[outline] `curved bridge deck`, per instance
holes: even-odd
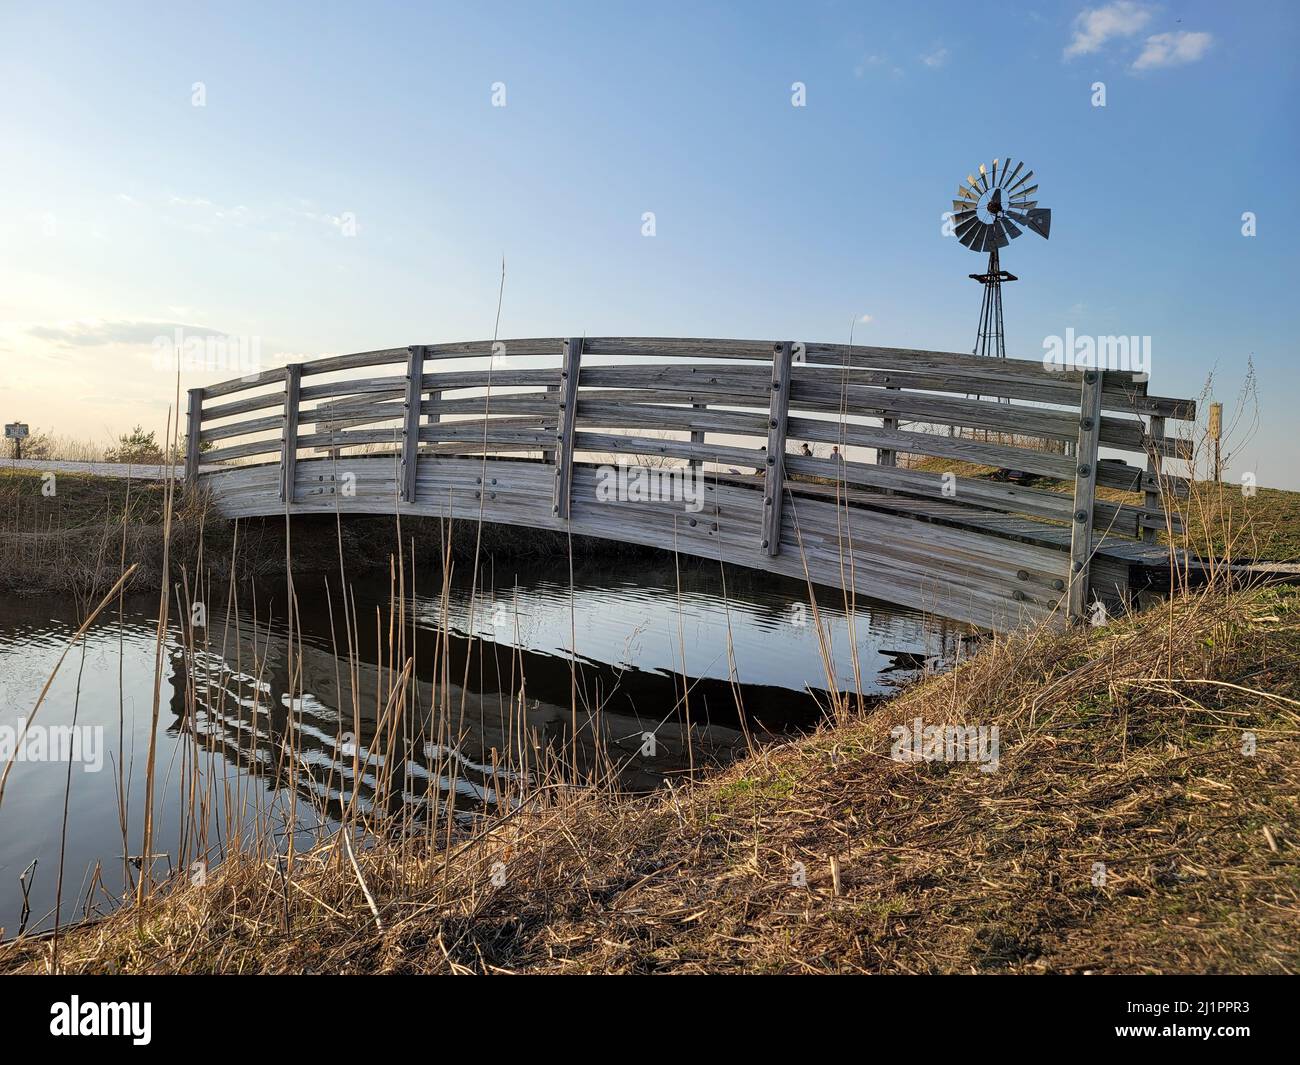
[[[990,629],[1084,616],[1095,599],[1110,602],[1128,596],[1132,569],[1168,560],[1154,532],[1177,524],[1165,502],[1187,485],[1161,468],[1162,459],[1190,457],[1190,442],[1164,432],[1166,419],[1193,419],[1192,402],[1154,397],[1134,374],[1101,370],[1051,372],[1038,363],[922,351],[761,341],[571,338],[417,346],[321,359],[191,391],[187,465],[227,517],[324,512],[451,517],[628,541],[808,579]],[[969,476],[966,462],[1053,479],[1056,489]],[[1142,466],[1101,456],[1102,450],[1143,455]],[[923,470],[905,467],[901,455],[930,459]],[[1130,493],[1098,498],[1098,486]]]

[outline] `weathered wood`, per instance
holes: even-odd
[[[422,403],[422,409],[427,410],[427,424],[432,425],[439,425],[443,419],[442,403],[443,405],[442,392],[439,388],[430,392],[427,409]],[[442,437],[438,434],[432,438],[434,442],[441,441]],[[427,438],[421,434],[421,441]]]
[[[1076,464],[1068,577],[1067,616],[1071,622],[1079,622],[1084,618],[1089,588],[1089,568],[1092,552],[1092,533],[1100,431],[1100,398],[1104,373],[1099,370],[1085,371],[1082,385],[1077,442],[1074,457]]]
[[[423,371],[425,351],[424,346],[414,345],[409,348],[405,404],[400,479],[400,501],[405,502],[414,502],[416,498],[416,481],[420,435]]]
[[[692,428],[690,432],[690,441],[694,444],[705,445],[707,432],[704,428]],[[708,410],[708,403],[692,403],[692,415],[695,420],[693,424],[698,425],[702,416],[699,412]],[[694,459],[691,464],[697,469],[702,469],[704,460]]]
[[[1001,403],[853,385],[825,385],[808,381],[797,374],[792,389],[791,405],[802,411],[823,411],[837,414],[844,409],[860,415],[899,416],[922,423],[953,426],[1053,440],[1073,439],[1076,429],[1073,413]],[[1100,420],[1101,444],[1121,450],[1145,452],[1147,443],[1141,422],[1135,418],[1102,416]],[[1162,446],[1170,449],[1176,442],[1168,439]]]
[[[1140,540],[1116,540],[1116,530],[1147,539],[1168,520],[1160,504],[1188,490],[1187,480],[1163,474],[1160,458],[1186,454],[1189,442],[1164,435],[1164,419],[1194,412],[1191,402],[1150,396],[1132,375],[1051,371],[1021,359],[994,366],[973,356],[829,345],[803,345],[807,361],[793,366],[793,343],[644,338],[508,342],[511,355],[564,354],[560,370],[489,367],[489,342],[425,345],[335,357],[205,389],[186,431],[186,469],[199,446],[237,441],[206,453],[204,471],[224,512],[273,514],[276,504],[357,513],[387,512],[396,493],[412,513],[445,513],[630,540],[754,564],[756,526],[765,570],[833,582],[854,570],[857,590],[993,627],[1021,618],[1046,619],[1065,600],[1064,616],[1080,618],[1090,596],[1127,594],[1127,548],[1151,552]],[[705,485],[702,509],[673,502],[595,501],[595,463],[612,454],[655,465],[665,459],[695,468]],[[1074,483],[1074,493],[960,476],[955,499],[945,496],[942,470],[899,468],[899,453],[970,461]],[[303,476],[297,450],[350,448],[349,469],[362,470],[357,497],[340,497],[329,471]],[[1008,445],[925,431],[948,424],[1010,436]],[[793,442],[837,444],[846,453],[834,459],[786,453]],[[1147,469],[1098,455],[1100,447],[1151,451]],[[658,365],[596,365],[595,357],[660,357]],[[1097,485],[1137,493],[1141,503],[1096,499]],[[471,360],[469,370],[429,369],[440,358]],[[321,375],[373,368],[379,375],[329,380]],[[963,393],[1006,396],[1026,406],[967,398]],[[247,460],[262,464],[208,473],[214,464]],[[875,449],[874,464],[848,458],[853,448]],[[249,389],[251,393],[221,404],[203,401]],[[1073,460],[1056,449],[1064,440],[1082,456]],[[385,373],[400,357],[407,361],[400,374]],[[279,467],[262,461],[278,449]],[[264,391],[282,379],[282,392]]]
[[[574,448],[574,432],[577,419],[577,400],[584,341],[580,338],[569,338],[565,343],[558,399],[558,426],[556,434],[555,463],[555,475],[552,506],[553,515],[565,521],[569,520]]]
[[[188,488],[194,488],[197,480],[199,465],[202,421],[203,415],[202,411],[204,392],[203,388],[190,388],[188,392],[188,411],[186,455],[184,476]]]
[[[992,377],[1018,376],[1030,380],[1079,383],[1082,371],[1048,369],[1041,360],[1000,359],[993,368],[984,357],[968,354],[813,342],[804,345],[806,363],[839,366],[869,366],[885,368],[950,371]],[[774,348],[774,342],[704,338],[655,338],[591,337],[586,340],[587,354],[600,356],[647,357],[768,361]],[[1116,371],[1115,382],[1132,382],[1135,376],[1132,372]]]
[[[294,502],[296,482],[296,465],[298,442],[298,423],[300,396],[301,364],[289,364],[285,368],[284,424],[280,466],[280,501],[289,504]]]
[[[882,466],[894,468],[897,464],[897,452],[890,448],[879,448],[877,452],[877,463]],[[887,432],[897,431],[899,424],[898,418],[891,414],[882,418],[882,429]],[[887,388],[891,390],[897,390],[897,386],[888,385]]]
[[[549,410],[558,411],[558,395],[560,388],[559,383],[551,383],[546,386],[546,397],[545,402]],[[555,448],[547,447],[542,450],[542,460],[549,464],[554,464],[555,458]],[[579,411],[581,406],[579,403]]]
[[[1158,483],[1161,471],[1161,454],[1153,448],[1147,455],[1147,472],[1157,483],[1145,489],[1145,504],[1148,511],[1159,511],[1163,505]],[[1149,421],[1149,438],[1154,441],[1163,440],[1165,433],[1165,418],[1154,414]],[[1145,543],[1154,544],[1158,536],[1159,526],[1141,525],[1141,537]]]
[[[780,553],[785,474],[785,453],[788,411],[790,403],[793,342],[783,341],[775,345],[771,371],[769,416],[765,463],[764,506],[760,546],[768,556],[773,557]]]

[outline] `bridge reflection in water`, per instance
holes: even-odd
[[[248,773],[236,786],[273,793],[290,787],[328,820],[337,820],[350,803],[362,814],[402,819],[412,825],[501,804],[543,776],[609,781],[639,791],[706,765],[729,761],[746,748],[745,733],[758,739],[817,724],[832,701],[829,690],[854,687],[848,640],[854,639],[865,696],[885,691],[894,666],[954,654],[959,631],[912,612],[863,601],[852,633],[833,602],[822,606],[823,638],[845,664],[843,674],[828,679],[815,626],[792,619],[789,603],[802,586],[742,571],[721,591],[715,567],[678,567],[641,560],[628,564],[512,568],[511,587],[470,589],[467,577],[410,599],[400,610],[407,631],[400,659],[412,659],[412,676],[404,679],[390,650],[390,618],[396,614],[387,580],[348,581],[358,623],[345,621],[336,579],[297,582],[297,625],[290,641],[285,589],[259,588],[256,610],[247,602],[227,619],[214,620],[196,647],[182,641],[171,644],[173,732],[186,734],[206,790],[228,787],[230,765]]]

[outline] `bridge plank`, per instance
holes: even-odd
[[[805,575],[841,594],[845,574],[853,573],[853,594],[878,596],[914,609],[931,611],[985,628],[1003,628],[1053,617],[1055,591],[1045,584],[1053,559],[1064,560],[1063,551],[995,539],[977,532],[921,523],[911,518],[815,500],[801,500],[787,508],[784,535],[791,549],[772,559],[755,552],[752,531],[760,519],[761,491],[757,486],[715,484],[702,512],[710,521],[677,506],[597,501],[595,468],[579,466],[573,470],[571,520],[566,524],[548,511],[543,490],[554,470],[539,462],[492,460],[487,468],[496,485],[476,483],[485,472],[481,459],[429,457],[420,464],[419,503],[401,505],[403,513],[477,520],[480,506],[485,520],[542,528],[571,528],[576,533],[608,536],[750,567],[762,556],[766,568],[803,580]],[[350,468],[357,476],[357,496],[347,499],[328,491],[334,464],[321,457],[300,462],[300,495],[290,512],[369,513],[392,508],[397,467],[395,455],[385,458],[357,458]],[[274,486],[267,492],[267,466],[234,470],[216,475],[225,486],[214,495],[225,514],[244,516],[277,512]],[[247,494],[234,492],[235,483],[250,478],[255,487]],[[1033,573],[1027,582],[1014,579],[1015,566]],[[1012,598],[1008,584],[1025,589],[1023,601]]]

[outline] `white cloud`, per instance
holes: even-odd
[[[1212,35],[1205,32],[1191,32],[1181,30],[1149,36],[1142,52],[1132,66],[1133,70],[1157,69],[1195,62],[1205,55],[1213,40]]]
[[[91,319],[59,323],[55,325],[38,325],[27,329],[27,333],[35,338],[68,347],[97,347],[117,345],[150,345],[159,337],[172,338],[177,329],[188,335],[207,336],[225,335],[208,327],[169,321],[124,319],[120,320],[107,320]]]
[[[1129,0],[1117,0],[1103,7],[1083,10],[1075,19],[1072,40],[1063,53],[1066,58],[1097,52],[1107,41],[1117,37],[1131,37],[1143,29],[1150,20],[1152,12],[1148,6]]]
[[[901,68],[891,64],[887,56],[873,54],[864,57],[854,68],[854,74],[856,78],[862,78],[870,68],[889,68],[892,75],[896,76],[902,76],[903,72]]]
[[[940,46],[933,51],[925,55],[921,56],[921,62],[932,69],[941,67],[945,65],[949,56],[949,51],[946,47]]]

